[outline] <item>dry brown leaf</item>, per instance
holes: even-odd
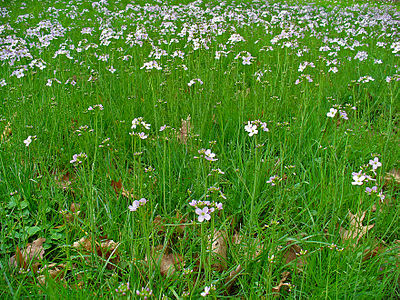
[[[75,217],[78,217],[81,212],[79,209],[80,209],[80,204],[76,203],[72,203],[70,207],[70,212],[69,212],[64,215],[67,223],[70,223],[74,221]]]
[[[290,283],[285,282],[289,279],[290,273],[291,272],[285,271],[281,274],[281,279],[278,285],[277,286],[272,288],[272,292],[275,293],[280,293],[280,292],[283,287],[286,288],[290,287]]]
[[[120,259],[117,250],[119,243],[115,242],[112,240],[105,240],[100,242],[100,243],[96,241],[94,246],[95,246],[94,250],[97,255],[108,261],[106,268],[109,269],[114,269],[116,264],[118,263]],[[91,240],[91,238],[87,237],[83,237],[78,241],[73,243],[72,247],[78,250],[78,251],[82,251],[90,253],[93,251],[93,246]]]
[[[46,266],[47,267],[41,269],[41,273],[42,274],[37,277],[38,282],[41,286],[46,284],[46,280],[50,277],[55,280],[60,280],[64,278],[66,265],[64,264],[59,264],[53,263]],[[43,274],[46,270],[48,274]]]
[[[225,282],[226,282],[226,289],[230,292],[234,283],[235,283],[238,276],[241,272],[243,269],[241,265],[239,264],[236,268],[236,269],[231,271]]]
[[[400,170],[392,169],[392,170],[386,173],[385,177],[385,181],[388,182],[393,182],[399,184],[400,184]]]
[[[154,264],[160,267],[160,271],[161,275],[168,277],[175,273],[178,270],[180,270],[183,264],[183,258],[181,255],[172,253],[163,253],[163,247],[164,246],[160,245],[156,247],[155,247],[153,251],[152,252],[152,256],[149,260],[146,256],[145,261],[153,265]]]
[[[190,119],[191,121],[191,117],[189,114],[185,121],[182,119],[181,121],[180,136],[178,136],[178,138],[183,144],[187,145],[187,143],[188,137],[191,131],[191,124]]]
[[[294,244],[294,242],[292,241],[288,241],[287,244],[288,248],[285,254],[284,255],[285,263],[288,264],[292,262],[292,261],[296,261],[296,268],[301,269],[306,263],[305,257],[303,253],[304,251],[298,244]]]
[[[122,188],[122,182],[120,178],[119,181],[115,181],[113,180],[111,181],[111,185],[113,188],[117,196],[119,196],[119,194]]]
[[[65,174],[58,175],[58,176],[56,175],[54,179],[57,186],[62,189],[65,190],[66,190],[71,186],[72,182],[75,178],[72,174],[67,171]]]
[[[0,141],[1,143],[6,141],[8,137],[12,134],[11,126],[11,122],[8,122],[5,127],[1,136],[0,137]]]
[[[227,232],[224,230],[214,230],[214,234],[208,236],[208,239],[211,245],[212,265],[213,269],[215,269],[219,271],[224,271],[227,267]]]
[[[355,241],[354,245],[358,244],[359,240],[365,235],[366,235],[369,230],[373,228],[375,224],[364,226],[362,223],[365,217],[366,213],[366,211],[362,212],[361,215],[358,213],[354,216],[349,210],[349,218],[350,220],[349,229],[347,230],[343,228],[340,228],[340,235],[343,241],[346,241],[351,240]]]
[[[362,261],[365,261],[370,259],[376,256],[381,254],[382,253],[386,250],[386,246],[382,243],[378,243],[377,245],[369,249],[367,249],[364,251]]]
[[[17,246],[16,254],[10,258],[9,263],[10,266],[18,267],[26,269],[31,265],[32,269],[37,269],[38,264],[34,264],[35,261],[42,260],[44,254],[43,243],[47,240],[44,238],[39,238],[31,243],[27,244],[26,248],[21,251]]]

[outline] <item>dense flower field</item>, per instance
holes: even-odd
[[[253,299],[286,298],[395,298],[400,296],[399,276],[400,254],[400,124],[400,12],[398,3],[344,2],[193,1],[91,1],[75,0],[15,1],[2,0],[0,4],[0,232],[0,297],[106,298],[183,299],[236,297]]]

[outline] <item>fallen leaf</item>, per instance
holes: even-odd
[[[152,252],[152,256],[149,260],[146,256],[145,261],[153,265],[159,266],[161,275],[165,276],[166,277],[170,276],[176,272],[176,271],[181,269],[181,267],[183,264],[183,258],[181,255],[172,253],[163,253],[164,251],[163,252],[164,247],[162,245],[158,245],[160,246],[155,247]]]
[[[99,242],[95,242],[94,249],[91,240],[91,238],[87,237],[83,237],[78,241],[73,243],[72,247],[79,251],[83,251],[91,254],[93,249],[97,255],[102,258],[108,262],[106,266],[107,269],[114,269],[116,264],[118,263],[120,259],[117,250],[119,243],[115,242],[112,240],[106,240]]]
[[[64,278],[66,265],[64,264],[60,264],[52,263],[47,266],[43,267],[40,271],[41,275],[40,274],[37,278],[38,282],[40,285],[45,285],[48,278],[50,277],[55,280],[60,280]]]
[[[227,278],[225,282],[226,282],[226,288],[228,291],[230,293],[232,289],[233,285],[236,281],[238,276],[241,272],[243,269],[241,265],[239,264],[235,269],[230,272],[228,277]]]
[[[0,140],[1,144],[2,142],[6,142],[7,138],[12,134],[11,126],[11,122],[8,122],[5,127],[1,136],[0,135]]]
[[[65,191],[66,190],[70,187],[72,183],[75,178],[72,174],[67,171],[65,174],[57,175],[56,175],[54,179],[57,186]]]
[[[377,245],[369,249],[367,249],[364,251],[362,261],[365,261],[370,259],[374,257],[379,255],[385,251],[386,249],[385,245],[382,243],[378,243]]]
[[[354,245],[358,244],[359,240],[365,235],[366,235],[369,230],[373,228],[375,224],[364,226],[362,223],[365,217],[366,213],[366,211],[362,212],[361,215],[358,213],[354,216],[349,210],[349,220],[350,218],[349,230],[343,229],[345,228],[340,228],[340,235],[343,241],[354,240],[356,240],[355,241]]]
[[[44,253],[43,244],[46,240],[45,238],[39,238],[31,243],[27,244],[26,248],[21,251],[17,246],[16,254],[10,258],[9,263],[10,266],[18,267],[22,268],[26,270],[29,266],[33,269],[36,269],[38,265],[34,265],[35,261],[42,261]]]
[[[117,181],[111,180],[111,185],[113,188],[117,196],[119,196],[119,194],[122,188],[122,182],[120,178],[119,181]]]
[[[297,244],[296,244],[292,241],[288,241],[286,245],[288,246],[286,253],[284,255],[285,263],[289,265],[292,261],[296,261],[296,265],[297,269],[301,269],[306,263],[305,257],[304,255],[306,252]]]
[[[391,171],[387,172],[385,176],[385,180],[387,183],[392,182],[399,184],[400,184],[400,170],[392,169]]]
[[[191,117],[189,114],[185,121],[182,119],[181,121],[180,136],[178,136],[178,138],[183,144],[187,145],[188,135],[190,134],[191,130],[191,124],[190,119],[191,121]]]
[[[217,270],[218,271],[222,271],[226,269],[227,267],[227,234],[225,230],[214,230],[214,234],[208,236],[208,240],[209,240],[211,244],[211,248],[212,262],[211,262],[213,269]]]
[[[277,286],[272,288],[272,292],[275,293],[280,293],[280,292],[283,287],[288,289],[290,287],[290,283],[285,282],[289,279],[290,273],[291,272],[285,271],[281,274],[281,279],[278,285]]]
[[[81,211],[79,210],[80,208],[80,204],[74,203],[72,203],[70,207],[70,212],[67,212],[64,216],[66,220],[67,223],[70,223],[74,221],[75,217],[78,217]]]

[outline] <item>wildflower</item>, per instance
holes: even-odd
[[[350,184],[355,185],[362,185],[364,180],[366,179],[365,175],[361,173],[353,173],[353,182]]]
[[[201,149],[197,151],[200,155],[200,157],[196,157],[196,156],[193,158],[197,158],[204,157],[206,160],[211,161],[217,161],[216,154],[214,153],[212,153],[211,149]]]
[[[245,131],[248,132],[250,137],[258,133],[257,127],[254,123],[253,125],[249,120],[248,123],[245,127]]]
[[[153,295],[153,291],[148,288],[146,288],[142,287],[141,291],[137,290],[136,291],[137,296],[144,297],[142,298],[147,299]]]
[[[128,208],[131,212],[136,211],[140,206],[144,206],[148,201],[146,198],[142,198],[139,200],[134,200],[132,204],[133,205],[129,205]]]
[[[382,165],[381,161],[380,163],[378,157],[375,157],[374,160],[370,160],[369,163],[369,165],[371,165],[374,171],[379,167],[382,166]]]
[[[204,289],[204,292],[201,293],[201,296],[204,297],[208,296],[210,293],[210,291],[216,290],[215,285],[212,284],[208,287],[207,285]]]
[[[121,283],[117,289],[115,291],[118,293],[120,293],[125,296],[126,294],[130,289],[129,283],[128,281],[125,285],[125,283]]]
[[[195,85],[196,81],[201,85],[202,85],[204,84],[202,80],[198,78],[197,78],[190,80],[191,81],[187,84],[190,88],[194,83]]]
[[[273,176],[272,175],[266,183],[270,183],[272,185],[270,186],[275,186],[277,182],[278,183],[280,180],[281,182],[281,178],[276,175]]]
[[[340,118],[345,119],[343,120],[348,120],[348,117],[346,111],[342,110],[339,110]]]
[[[203,222],[205,220],[209,221],[211,219],[211,215],[209,213],[209,209],[207,206],[202,209],[198,208],[196,208],[195,213],[198,214],[198,220],[199,222]]]
[[[28,137],[27,139],[23,141],[26,147],[28,147],[33,140],[36,140],[36,135],[34,136],[28,136]]]
[[[87,110],[90,111],[95,111],[93,110],[97,109],[101,111],[105,109],[104,108],[102,104],[95,104],[97,105],[89,106]]]
[[[114,72],[115,74],[116,69],[112,66],[110,66],[107,70],[113,74]]]
[[[327,117],[333,118],[333,116],[334,118],[337,112],[337,109],[333,108],[332,107],[328,113],[327,112]]]
[[[70,162],[70,163],[76,165],[74,166],[81,164],[82,164],[82,163],[87,157],[87,155],[86,154],[81,152],[80,154],[75,154],[74,153],[73,158]]]
[[[369,194],[370,196],[372,192],[376,193],[377,191],[377,186],[373,186],[372,188],[368,187],[366,187],[365,192]]]
[[[208,296],[210,291],[210,287],[206,286],[204,290],[205,291],[201,293],[201,296],[204,297]]]

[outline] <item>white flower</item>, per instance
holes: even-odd
[[[370,160],[369,163],[372,167],[374,171],[375,170],[379,167],[383,165],[382,164],[381,161],[380,163],[378,157],[375,157],[374,160]]]
[[[364,180],[367,178],[362,174],[355,174],[353,175],[353,179],[354,181],[350,184],[355,185],[362,185]]]
[[[336,115],[337,111],[337,109],[333,108],[332,107],[328,113],[327,112],[327,117],[331,117],[332,118]]]
[[[28,147],[32,141],[32,137],[34,139],[36,139],[36,136],[28,136],[28,137],[27,139],[23,141],[26,147]]]
[[[257,126],[258,125],[252,124],[249,120],[248,123],[245,127],[245,131],[248,132],[250,137],[258,133]]]

